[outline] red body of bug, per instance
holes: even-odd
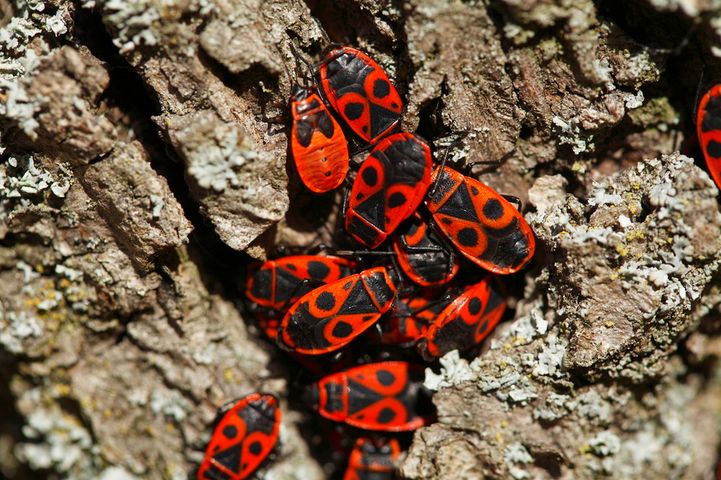
[[[303,280],[308,280],[318,283],[327,283],[335,281],[348,275],[355,264],[351,261],[342,258],[327,256],[305,255],[285,257],[255,265],[248,277],[246,287],[246,295],[252,301],[263,307],[279,310],[287,307],[317,285],[305,285]]]
[[[385,267],[375,267],[317,288],[301,297],[286,314],[279,329],[278,342],[281,347],[305,354],[321,354],[330,352],[341,348],[375,323],[381,315],[390,309],[396,296],[396,288]]]
[[[318,95],[306,88],[296,87],[291,98],[291,109],[293,121],[291,132],[291,149],[298,173],[304,184],[312,191],[318,193],[323,193],[336,188],[345,180],[349,166],[349,158],[347,142],[340,126],[330,113]]]
[[[425,287],[441,285],[447,283],[457,274],[459,267],[458,258],[447,248],[434,231],[430,229],[419,213],[415,212],[411,218],[406,222],[405,229],[396,236],[393,242],[393,248],[397,255],[398,263],[402,270],[413,282]]]
[[[198,471],[198,480],[241,480],[247,478],[260,467],[274,449],[278,439],[281,416],[277,398],[268,394],[254,393],[240,400],[225,413],[216,427],[207,448],[204,459]]]
[[[416,210],[428,190],[432,165],[432,159],[429,147],[420,137],[407,133],[398,133],[385,138],[376,145],[361,166],[353,184],[348,203],[345,224],[346,230],[358,241],[371,248],[375,248],[379,245],[407,218]]]
[[[358,136],[366,142],[373,143],[391,131],[399,122],[402,109],[402,102],[398,93],[381,67],[366,54],[354,48],[345,46],[332,50],[324,58],[319,69],[320,83],[325,97],[336,111]]]
[[[342,480],[390,480],[394,479],[395,465],[401,453],[399,442],[395,439],[374,439],[362,437],[357,440],[349,458],[348,465]]]
[[[702,150],[710,173],[717,187],[721,189],[721,85],[715,85],[701,98],[698,108],[696,122],[698,139]]]
[[[418,411],[424,374],[422,368],[402,361],[389,361],[359,366],[324,377],[318,382],[308,387],[304,393],[304,399],[323,416],[333,421],[342,422],[358,428],[393,432],[414,430],[424,425],[425,421]]]
[[[504,298],[493,286],[493,280],[489,274],[480,283],[467,287],[465,291],[450,302],[437,316],[432,324],[418,342],[419,351],[425,359],[432,360],[439,357],[452,350],[463,351],[478,344],[489,334],[499,321],[505,311],[506,305]]]
[[[517,209],[497,192],[479,181],[466,176],[446,166],[442,171],[437,167],[433,173],[432,180],[434,184],[439,173],[441,178],[434,192],[430,193],[426,199],[426,204],[439,228],[467,259],[494,273],[507,274],[516,272],[525,266],[531,259],[535,250],[535,238],[530,227]]]

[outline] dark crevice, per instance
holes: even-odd
[[[190,235],[191,256],[226,280],[222,284],[234,286],[239,265],[244,265],[251,261],[249,257],[228,247],[220,238],[206,217],[202,215],[199,204],[192,196],[185,180],[183,163],[171,145],[164,140],[152,118],[161,113],[161,107],[156,94],[150,89],[137,71],[119,53],[97,12],[80,8],[76,20],[76,34],[80,43],[88,47],[95,56],[106,64],[110,77],[110,82],[101,100],[109,107],[118,109],[126,120],[126,125],[143,145],[149,156],[152,168],[167,181],[171,191],[182,207],[185,216],[194,227]],[[250,80],[243,81],[216,66],[215,71],[239,91],[250,88]],[[163,252],[156,260],[157,269],[178,264],[176,252]],[[217,291],[218,280],[210,280],[207,276],[203,279],[209,286],[216,285],[211,291]]]

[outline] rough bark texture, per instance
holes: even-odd
[[[708,178],[693,141],[693,106],[702,69],[705,84],[717,79],[721,44],[721,14],[713,1],[687,0],[610,2],[583,0],[408,1],[193,0],[0,0],[0,476],[15,478],[185,479],[200,462],[217,406],[251,391],[269,391],[283,399],[282,451],[265,472],[267,478],[324,478],[318,437],[312,450],[298,429],[311,415],[296,406],[287,359],[258,335],[242,305],[239,286],[246,263],[278,252],[278,247],[307,246],[332,237],[340,198],[330,195],[315,197],[303,191],[287,161],[287,100],[298,70],[290,44],[313,62],[327,44],[321,26],[333,40],[365,48],[389,71],[407,101],[404,129],[420,133],[438,147],[454,132],[469,133],[449,161],[460,167],[485,161],[479,177],[498,190],[522,198],[539,243],[534,267],[509,281],[513,310],[478,357],[463,359],[452,353],[427,372],[426,386],[434,391],[439,422],[417,432],[399,473],[405,478],[710,478],[720,446],[721,382],[721,220],[717,189]]]

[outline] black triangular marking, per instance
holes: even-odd
[[[276,274],[275,299],[276,302],[283,302],[289,299],[291,295],[300,296],[311,289],[297,288],[302,281],[302,280],[282,267],[276,267]]]
[[[239,443],[234,445],[229,448],[218,453],[213,456],[213,459],[226,468],[231,471],[236,472],[240,471],[241,449],[241,443]]]
[[[387,129],[392,125],[400,118],[400,114],[387,109],[370,101],[370,124],[371,130],[370,137],[373,138]]]
[[[437,212],[438,213],[477,223],[481,223],[480,222],[466,184],[460,185]]]
[[[336,314],[337,315],[359,314],[372,313],[378,313],[361,280],[359,279],[355,284],[341,307]]]
[[[385,198],[385,189],[381,189],[369,197],[364,201],[353,208],[360,216],[380,230],[384,230]]]
[[[355,413],[368,407],[382,398],[378,393],[351,379],[348,380],[348,415],[352,415]]]

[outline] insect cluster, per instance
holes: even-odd
[[[336,251],[334,255],[292,255],[254,265],[247,274],[246,297],[260,329],[314,378],[301,393],[305,405],[336,424],[346,426],[339,445],[356,436],[344,478],[392,478],[401,449],[400,439],[367,432],[410,432],[433,420],[428,394],[423,388],[423,361],[432,362],[452,350],[466,351],[479,345],[500,320],[507,306],[502,287],[493,274],[505,275],[520,271],[533,257],[536,242],[532,230],[511,200],[484,184],[445,165],[445,160],[436,164],[430,146],[417,134],[398,131],[403,109],[402,99],[382,68],[365,53],[345,45],[328,51],[313,73],[316,80],[294,88],[291,99],[292,126],[289,143],[298,176],[310,191],[323,194],[350,182],[348,171],[358,169],[343,201],[343,228],[358,248],[351,252]],[[243,479],[252,474],[269,455],[277,441],[280,412],[276,398],[256,393],[237,402],[219,421],[198,474],[200,480]],[[352,149],[369,151],[359,167],[349,161]]]

